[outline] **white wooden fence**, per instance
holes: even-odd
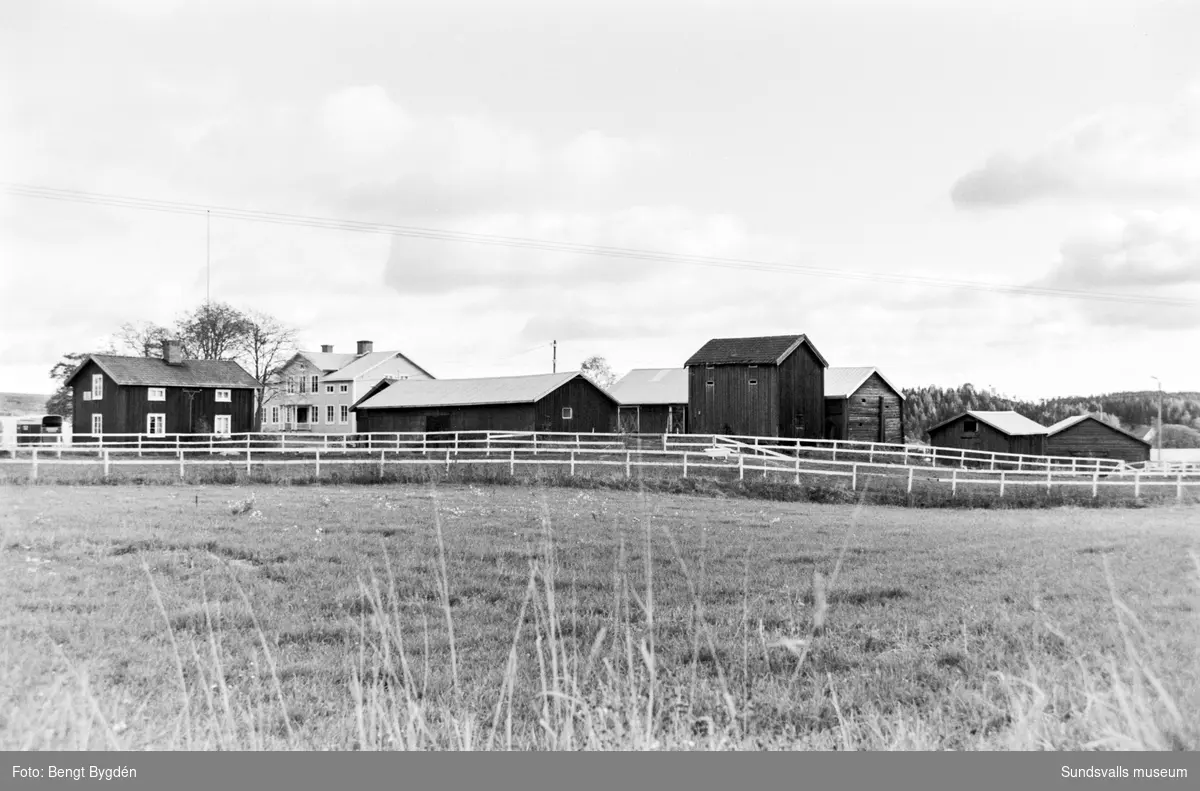
[[[303,435],[258,434],[228,435],[97,435],[87,442],[34,444],[9,447],[0,465],[25,467],[36,481],[40,470],[60,466],[99,469],[107,476],[116,468],[172,467],[184,481],[189,469],[222,467],[251,473],[255,468],[310,468],[314,477],[342,465],[378,466],[380,473],[395,465],[444,466],[448,472],[453,465],[507,465],[511,475],[523,464],[561,469],[572,475],[585,468],[617,468],[630,478],[635,470],[662,468],[677,471],[683,477],[712,470],[744,480],[749,475],[800,482],[802,475],[847,479],[852,490],[874,477],[902,484],[910,494],[916,481],[948,488],[952,496],[967,488],[996,488],[1001,497],[1016,487],[1084,487],[1097,497],[1101,487],[1123,487],[1135,496],[1164,487],[1174,487],[1176,499],[1183,500],[1185,489],[1200,489],[1200,475],[1128,468],[1119,461],[988,454],[982,458],[955,454],[942,456],[943,449],[868,443],[803,441],[705,435],[620,435],[507,432],[444,432],[424,434]]]

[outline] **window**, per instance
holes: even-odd
[[[750,379],[749,381],[749,385],[754,386],[758,384],[758,383],[757,379]]]
[[[214,433],[221,435],[227,435],[231,434],[231,415],[216,415],[214,418]]]
[[[300,376],[298,383],[298,390],[301,395],[307,393],[307,389],[308,379],[306,376]]]
[[[573,411],[572,407],[563,407],[561,412],[561,416],[563,420],[571,420],[573,417]]]
[[[95,374],[92,378],[92,400],[101,400],[103,396],[103,374]]]
[[[315,394],[315,393],[319,392],[319,376],[314,374],[311,378],[311,392]]]
[[[159,413],[147,414],[147,434],[154,435],[158,435],[165,434],[165,414]]]
[[[231,401],[231,391],[228,389],[217,389],[215,392],[215,402],[223,402],[227,403]]]
[[[706,383],[707,388],[708,387],[714,387],[715,385],[714,381],[709,379]]]
[[[328,393],[333,393],[334,391],[334,386],[331,384],[327,384],[325,388],[325,392]]]
[[[280,408],[277,406],[272,406],[270,413],[270,423],[275,424],[280,424]]]
[[[326,405],[326,418],[325,422],[330,425],[335,424],[335,409],[334,405]]]
[[[296,391],[296,377],[292,376],[287,377],[286,392],[289,394],[294,394]]]
[[[753,369],[757,369],[758,365],[756,364],[751,364],[747,366],[749,367],[747,368]]]
[[[341,384],[339,387],[339,392],[342,393],[347,393],[349,389],[348,384]]]
[[[83,391],[83,401],[92,401],[92,395],[91,391]]]
[[[152,387],[148,389],[148,401],[166,401],[165,392],[165,388],[156,388]]]
[[[345,424],[349,422],[349,405],[340,405],[340,423]]]
[[[311,424],[315,424],[319,423],[319,407],[313,406],[308,409],[308,419]]]
[[[91,417],[91,434],[101,434],[103,431],[103,414],[93,414]]]
[[[978,422],[973,419],[968,419],[964,421],[963,429],[965,433],[973,433],[978,432]]]

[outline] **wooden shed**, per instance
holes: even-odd
[[[831,367],[825,371],[825,435],[826,439],[903,444],[906,439],[903,413],[904,395],[876,367]]]
[[[1046,442],[1047,428],[1013,411],[989,411],[971,410],[932,427],[928,431],[931,445],[938,447],[959,448],[984,452],[1035,455],[1046,455]]]
[[[688,401],[688,374],[686,368],[669,368],[665,369],[633,369],[608,390],[619,402],[620,430],[632,433],[685,433]]]
[[[552,374],[464,379],[382,381],[351,408],[357,414],[357,428],[360,433],[392,432],[485,431],[532,431],[582,433],[608,433],[616,431],[618,403],[612,396],[577,371]]]
[[[798,335],[714,339],[709,341],[685,363],[688,373],[688,433],[814,438],[823,438],[825,423],[824,377],[828,363],[807,337]]]
[[[1128,463],[1150,461],[1151,445],[1148,441],[1090,415],[1078,415],[1060,421],[1049,427],[1046,445],[1048,455],[1111,459],[1118,459]]]
[[[104,434],[241,433],[255,431],[255,394],[261,384],[236,362],[217,360],[184,360],[178,341],[165,341],[162,358],[109,355],[90,355],[82,361],[66,382],[73,390],[73,435]]]

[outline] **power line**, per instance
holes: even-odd
[[[303,227],[371,233],[404,237],[632,259],[754,271],[763,271],[839,279],[916,285],[1018,295],[1066,298],[1108,302],[1170,306],[1200,307],[1200,301],[1180,298],[1030,286],[999,284],[899,274],[852,271],[823,267],[746,259],[682,254],[658,251],[463,232],[391,224],[336,219],[124,196],[4,182],[0,182],[0,189],[10,195],[188,215],[213,215],[229,219]]]

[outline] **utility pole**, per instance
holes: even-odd
[[[1157,462],[1162,463],[1162,445],[1163,423],[1162,411],[1163,401],[1163,394],[1161,380],[1155,376],[1150,376],[1157,382],[1159,395],[1158,402],[1158,424],[1156,434],[1156,442],[1158,450],[1158,455]]]
[[[211,304],[211,233],[210,229],[211,223],[211,215],[210,210],[206,210],[206,305]]]
[[[552,373],[556,373],[557,349],[557,341],[553,339],[552,344]]]

